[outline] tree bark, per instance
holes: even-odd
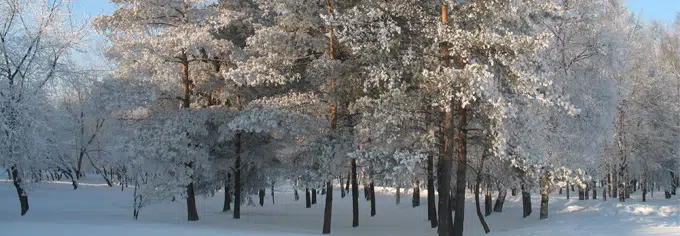
[[[21,216],[24,216],[27,212],[29,210],[29,206],[28,199],[26,191],[23,186],[23,180],[20,176],[18,168],[14,167],[11,167],[11,168],[13,183],[17,191],[18,196],[20,203],[21,212]]]
[[[358,202],[359,192],[358,188],[357,171],[356,159],[352,157],[351,162],[351,177],[352,199],[352,207],[353,211],[352,216],[352,227],[358,227],[359,225]]]
[[[312,188],[311,192],[311,196],[312,198],[311,203],[312,205],[317,204],[317,192],[316,188]]]
[[[435,200],[434,174],[433,166],[434,164],[433,155],[429,153],[427,160],[427,176],[428,180],[427,184],[428,192],[427,196],[428,200],[428,219],[431,225],[431,228],[435,228],[438,226],[436,209]]]
[[[339,181],[340,185],[341,194],[341,198],[343,198],[347,195],[346,194],[343,178],[341,177]]]
[[[488,216],[493,212],[492,207],[492,199],[491,194],[489,190],[489,186],[487,183],[486,188],[485,199],[485,216]]]
[[[497,212],[502,212],[503,207],[505,199],[507,194],[507,190],[505,189],[500,189],[499,187],[499,193],[496,202],[494,206],[494,211]]]
[[[542,220],[548,218],[549,195],[549,178],[547,174],[548,173],[542,172],[540,178],[540,187],[541,197],[540,214],[539,219]]]
[[[330,234],[331,232],[331,219],[332,215],[333,199],[333,192],[332,181],[327,181],[326,184],[327,193],[326,194],[323,225],[322,234]]]
[[[439,201],[438,236],[462,236],[462,218],[456,218],[456,220],[461,220],[459,229],[458,231],[453,223],[451,211],[452,210],[450,201],[451,175],[454,142],[453,109],[454,109],[453,100],[447,101],[447,107],[441,128],[443,132],[443,152],[439,160],[441,169],[438,171],[439,179]],[[441,23],[445,28],[448,24],[448,8],[446,3],[442,3],[441,10]],[[450,66],[449,49],[445,43],[442,47],[442,56],[446,67]],[[459,190],[465,192],[464,187]]]
[[[306,188],[305,194],[306,198],[306,208],[311,208],[311,197],[309,188]]]
[[[456,193],[455,197],[456,203],[455,215],[453,229],[453,236],[462,236],[464,224],[465,202],[465,187],[467,163],[467,139],[466,135],[467,117],[467,108],[463,107],[463,104],[459,102],[457,131],[458,135],[457,143],[458,149],[458,160],[456,180]]]
[[[398,185],[396,188],[396,203],[397,205],[400,204],[401,191],[401,187]]]
[[[585,197],[584,190],[579,184],[578,188],[579,200],[585,200]]]
[[[370,196],[371,218],[372,217],[376,215],[376,204],[375,193],[375,189],[374,182],[370,182],[369,186]]]
[[[188,195],[187,200],[188,220],[189,221],[196,221],[200,220],[198,215],[195,201],[194,182],[192,181],[187,187],[187,193]]]
[[[270,194],[272,198],[272,204],[275,204],[274,192],[275,182],[272,182],[271,187],[271,192]]]
[[[239,131],[235,136],[236,147],[235,149],[236,155],[234,167],[234,208],[233,219],[240,219],[241,199],[242,194],[241,192],[242,188],[241,177],[241,157],[242,139],[242,135]]]
[[[531,198],[530,193],[523,184],[522,186],[522,192],[523,212],[523,216],[524,218],[528,217],[532,213],[531,202]]]
[[[265,189],[259,189],[258,193],[259,201],[259,205],[262,207],[264,203],[264,199],[266,194],[265,191]]]
[[[224,199],[223,212],[227,212],[227,211],[231,210],[231,192],[230,187],[231,177],[231,173],[228,173],[227,175],[227,179],[224,184],[225,191],[224,192]]]
[[[412,207],[415,207],[413,208],[420,206],[420,194],[419,181],[416,181],[416,183],[413,189]]]
[[[597,183],[598,182],[594,181],[592,183],[591,189],[592,187],[592,199],[595,200],[597,199],[597,189],[596,187]]]
[[[477,180],[476,183],[474,190],[475,198],[476,209],[477,215],[482,225],[485,232],[485,233],[489,233],[490,231],[488,225],[485,220],[481,210],[480,203],[479,194],[480,196],[481,178],[481,174],[478,174]]]
[[[352,178],[351,175],[352,177],[351,170],[349,174],[348,172],[348,177],[346,181],[345,187],[345,191],[349,193],[350,189],[351,181]]]

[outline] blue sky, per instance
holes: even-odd
[[[677,13],[680,9],[680,0],[626,0],[628,6],[630,10],[634,13],[638,14],[642,14],[643,18],[647,21],[662,21],[668,23],[672,22],[676,17]]]
[[[627,5],[631,11],[637,14],[643,13],[642,14],[646,21],[658,20],[669,23],[674,20],[677,13],[680,9],[680,0],[626,0]],[[74,13],[77,18],[81,18],[93,17],[105,13],[111,13],[116,5],[109,3],[109,0],[72,0]]]

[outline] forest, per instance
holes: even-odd
[[[77,196],[84,179],[100,179],[110,187],[128,188],[130,216],[135,220],[145,217],[145,208],[165,202],[186,203],[184,220],[197,221],[203,217],[196,204],[206,197],[221,197],[223,211],[240,220],[243,208],[263,204],[268,193],[273,201],[278,188],[289,188],[301,211],[317,203],[323,206],[323,221],[317,231],[330,235],[338,201],[351,202],[352,216],[342,222],[361,229],[360,206],[376,214],[376,188],[390,188],[399,204],[402,197],[428,213],[424,222],[441,236],[463,236],[465,211],[473,211],[487,234],[494,228],[484,218],[502,210],[507,196],[521,197],[522,215],[506,217],[549,219],[552,196],[595,201],[644,202],[655,195],[671,205],[676,203],[680,166],[680,23],[646,22],[627,8],[622,0],[113,0],[116,10],[83,21],[72,16],[71,0],[1,0],[0,5],[0,169],[16,197],[2,202],[12,201],[17,215],[32,215],[32,193],[50,181],[67,181]],[[105,43],[96,47],[86,46],[87,39],[100,34]],[[84,53],[98,55],[93,63],[78,56]],[[466,209],[466,197],[474,196],[474,209]],[[539,212],[532,213],[532,204],[540,205]]]

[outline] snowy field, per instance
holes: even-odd
[[[26,216],[20,217],[16,192],[9,181],[0,182],[0,228],[4,235],[34,235],[67,236],[88,235],[107,236],[130,235],[160,236],[191,235],[211,236],[238,235],[250,236],[265,235],[319,235],[321,230],[324,196],[319,195],[319,203],[307,210],[304,206],[304,194],[299,202],[293,201],[292,191],[282,186],[275,192],[276,204],[272,205],[268,192],[264,207],[243,206],[241,220],[233,220],[231,213],[221,213],[223,196],[220,192],[213,197],[197,198],[200,222],[186,222],[185,201],[155,204],[142,209],[139,220],[132,220],[131,195],[132,188],[108,187],[93,176],[84,180],[79,189],[74,191],[69,183],[42,183],[29,191],[30,210]],[[493,235],[661,235],[665,236],[680,235],[680,202],[676,196],[670,200],[663,199],[663,193],[654,193],[656,197],[643,204],[637,191],[624,205],[611,200],[566,200],[564,195],[551,195],[549,220],[538,221],[539,202],[537,196],[533,195],[533,214],[526,219],[521,217],[521,202],[519,197],[508,196],[503,213],[493,213],[487,219]],[[394,195],[387,189],[377,189],[377,215],[371,218],[369,206],[360,190],[360,227],[351,228],[351,197],[342,198],[336,188],[334,199],[332,235],[436,235],[436,230],[430,228],[426,218],[426,192],[422,191],[421,207],[411,208],[411,195],[403,194],[400,205],[396,205]],[[474,210],[473,195],[468,192],[465,223],[465,235],[485,235]]]

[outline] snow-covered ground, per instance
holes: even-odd
[[[296,202],[288,188],[280,187],[276,193],[276,204],[272,205],[268,192],[264,207],[243,206],[241,220],[233,220],[231,212],[225,213],[221,212],[223,197],[220,192],[213,197],[197,199],[200,222],[186,222],[185,201],[168,202],[152,205],[142,209],[138,221],[132,220],[131,195],[132,187],[121,191],[120,187],[106,187],[94,176],[84,180],[79,189],[74,191],[68,183],[43,183],[29,191],[30,211],[26,216],[20,217],[16,191],[8,181],[0,182],[0,235],[65,235],[72,236],[83,235],[112,236],[125,235],[164,236],[187,235],[243,235],[247,236],[266,235],[319,235],[321,230],[324,196],[319,195],[319,203],[310,209],[304,208],[304,198]],[[661,235],[665,236],[680,235],[680,202],[677,195],[669,200],[663,199],[662,193],[655,193],[655,197],[646,203],[640,202],[639,190],[628,202],[621,204],[611,200],[566,200],[564,195],[552,195],[550,201],[550,218],[538,221],[539,202],[537,196],[533,196],[533,214],[527,218],[521,218],[521,202],[519,197],[508,196],[503,213],[493,213],[487,219],[493,235]],[[393,193],[387,189],[377,189],[377,215],[371,218],[369,206],[360,190],[360,227],[351,228],[351,198],[340,198],[340,192],[336,189],[334,199],[332,235],[436,235],[436,230],[430,228],[426,218],[426,200],[423,190],[420,208],[412,208],[410,193],[403,194],[400,205],[396,205]],[[473,194],[468,194],[465,224],[465,235],[485,235],[474,210]]]

